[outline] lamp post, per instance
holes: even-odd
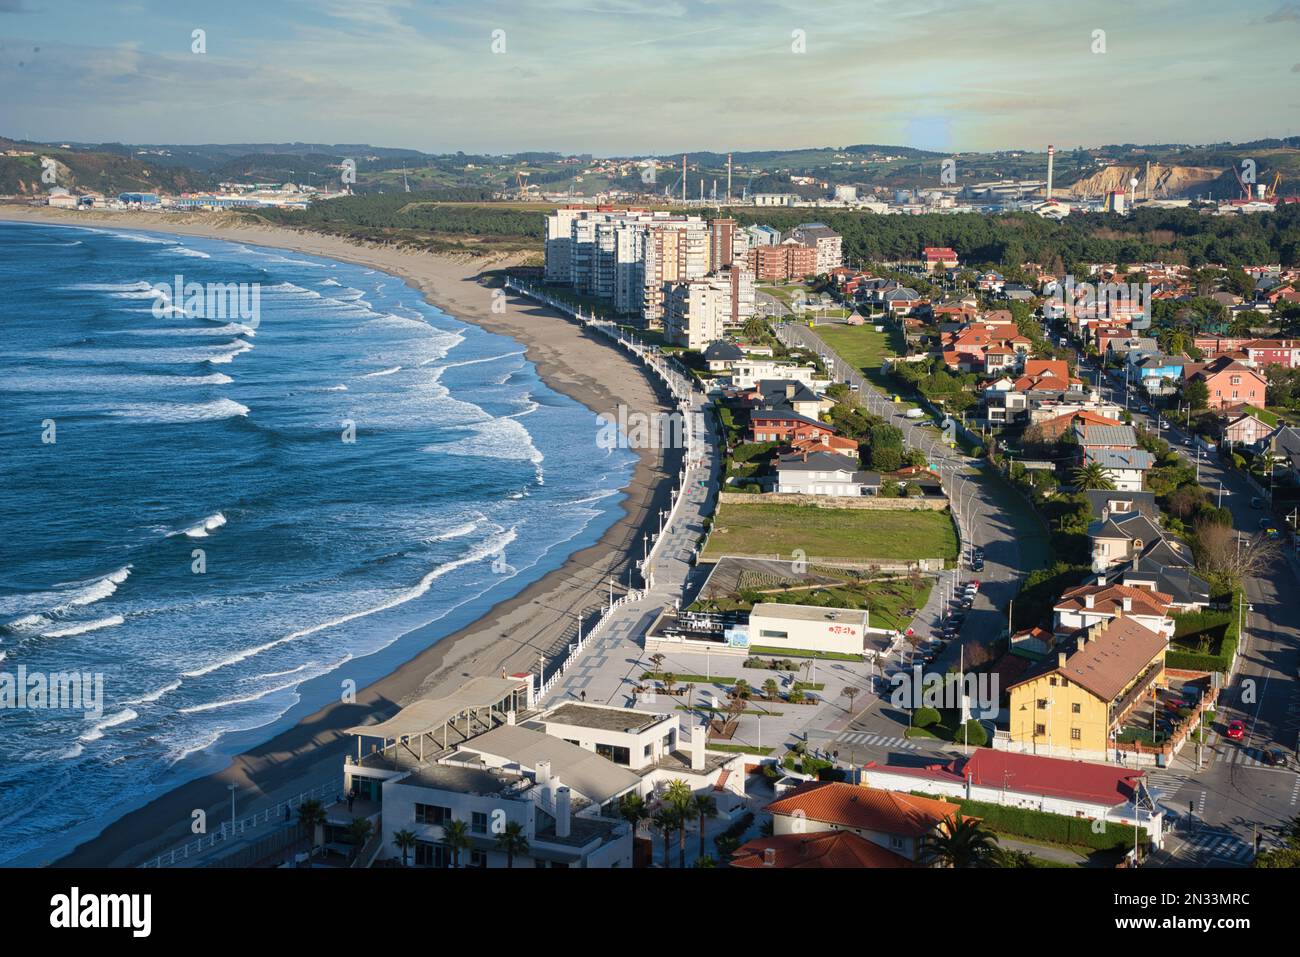
[[[230,794],[231,806],[231,828],[230,835],[233,840],[235,829],[235,805],[237,786],[233,783],[228,785],[228,790]]]

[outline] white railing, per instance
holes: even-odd
[[[204,836],[139,865],[143,868],[156,868],[173,866],[214,847],[219,843],[246,833],[254,827],[275,822],[284,822],[286,809],[290,811],[307,800],[317,799],[331,793],[335,795],[342,793],[342,778],[340,777],[303,792],[290,799],[256,814],[233,822],[222,821],[220,830]]]
[[[695,430],[694,402],[697,397],[690,379],[671,368],[667,359],[651,351],[642,343],[611,320],[597,318],[594,314],[584,315],[581,309],[549,295],[542,290],[508,277],[505,281],[506,287],[547,305],[572,317],[586,328],[598,330],[632,353],[660,378],[678,403],[678,412],[682,416],[685,452],[676,487],[671,491],[668,520],[659,532],[649,532],[649,550],[643,549],[644,557],[640,570],[643,587],[648,589],[653,581],[651,570],[667,532],[678,517],[696,457],[697,445],[706,436],[697,436]]]
[[[645,596],[643,592],[629,591],[606,608],[593,626],[583,633],[580,628],[577,640],[570,643],[566,655],[556,670],[540,682],[540,690],[537,699],[539,703],[550,693],[566,673],[578,660],[589,643],[604,630],[616,610],[632,602],[638,601]]]

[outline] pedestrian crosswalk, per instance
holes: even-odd
[[[1171,798],[1180,792],[1187,783],[1187,778],[1176,771],[1165,769],[1149,771],[1146,774],[1150,789],[1157,801]]]
[[[1213,829],[1198,829],[1184,839],[1183,847],[1178,856],[1192,859],[1200,863],[1216,863],[1245,864],[1249,862],[1253,855],[1251,844],[1231,832]]]
[[[918,750],[918,745],[914,742],[907,739],[863,732],[843,732],[836,737],[835,742],[866,747],[894,748],[904,750]]]
[[[1267,765],[1264,759],[1264,753],[1261,749],[1228,747],[1217,749],[1212,760],[1216,763],[1250,767]]]

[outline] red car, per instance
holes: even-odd
[[[1244,737],[1245,731],[1245,727],[1243,722],[1239,720],[1234,720],[1227,726],[1226,735],[1229,739],[1236,740],[1240,740]]]

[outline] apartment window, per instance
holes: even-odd
[[[1054,687],[1057,686],[1057,677],[1053,676],[1049,678],[1049,684]]]
[[[414,806],[415,822],[419,824],[441,825],[445,822],[450,820],[452,815],[449,807],[416,803]]]
[[[645,744],[643,751],[643,758],[649,758],[652,756],[653,746],[652,744]]]
[[[1081,741],[1081,730],[1077,728],[1071,728],[1071,740],[1076,741]]]
[[[1048,707],[1048,699],[1045,698],[1037,700],[1037,708],[1040,710],[1046,710]]]
[[[1034,736],[1044,736],[1046,733],[1046,729],[1045,725],[1041,724],[1035,724],[1034,729]]]
[[[1081,704],[1076,702],[1071,704],[1071,713],[1076,714],[1081,714]]]
[[[478,834],[486,834],[488,830],[488,817],[486,813],[476,811],[471,814],[471,832]]]
[[[630,764],[630,750],[626,747],[614,746],[598,743],[596,746],[596,752],[601,756],[612,761],[613,763],[626,766]]]

